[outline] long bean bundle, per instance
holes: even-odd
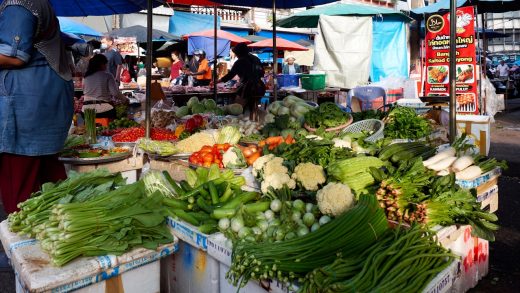
[[[55,184],[47,183],[42,186],[42,190],[35,193],[27,200],[19,204],[20,211],[10,214],[8,218],[11,231],[28,235],[30,237],[35,237],[37,233],[41,232],[43,228],[43,224],[48,221],[52,209],[58,202],[62,203],[73,202],[83,202],[100,194],[105,193],[117,187],[125,184],[125,180],[120,173],[112,174],[103,169],[99,169],[92,172],[79,174],[79,173],[72,174],[69,178],[61,182]]]
[[[275,278],[281,281],[288,282],[304,276],[315,268],[330,264],[340,255],[347,257],[360,254],[378,240],[389,228],[383,210],[379,207],[375,197],[366,195],[361,197],[357,205],[353,208],[318,230],[301,237],[276,243],[258,243],[242,242],[236,243],[233,250],[231,267],[226,277],[235,285],[244,286],[250,278],[262,279]]]
[[[89,143],[94,144],[97,142],[96,125],[95,121],[96,117],[96,110],[94,109],[90,109],[90,108],[84,110],[84,116],[86,132],[87,140],[88,138]]]
[[[143,182],[139,181],[133,184],[123,186],[113,191],[108,192],[86,202],[81,203],[77,202],[73,203],[59,204],[54,207],[49,218],[42,231],[36,235],[43,249],[51,255],[54,264],[60,266],[79,256],[92,256],[110,254],[120,255],[134,247],[140,246],[154,250],[158,245],[168,243],[173,241],[171,234],[165,224],[166,211],[162,205],[163,197],[159,191],[147,196]]]
[[[326,292],[330,293],[339,292],[421,292],[425,285],[429,283],[435,276],[449,265],[454,256],[448,252],[436,242],[434,234],[426,232],[417,225],[408,230],[398,230],[387,232],[381,239],[360,255],[347,258],[342,257],[337,259],[333,263],[316,269],[307,275],[298,292],[309,293]]]

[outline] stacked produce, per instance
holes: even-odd
[[[244,286],[252,278],[264,279],[275,278],[284,282],[289,282],[302,278],[317,267],[325,266],[333,262],[339,254],[344,257],[356,256],[364,252],[388,231],[386,219],[382,210],[378,208],[376,199],[372,196],[362,196],[356,206],[314,232],[295,238],[273,243],[257,243],[245,241],[240,241],[234,244],[231,267],[227,274],[227,278],[236,286]]]
[[[323,129],[328,131],[332,131],[339,130],[338,127],[340,128],[345,127],[352,122],[352,116],[339,108],[339,106],[334,103],[330,102],[323,103],[317,108],[307,112],[304,116],[305,122],[305,128],[310,131],[314,131],[318,129]]]
[[[270,104],[268,108],[268,113],[265,118],[265,122],[268,124],[263,128],[267,128],[266,132],[274,131],[278,130],[280,131],[288,128],[293,129],[299,129],[303,125],[304,119],[304,115],[314,107],[311,106],[305,101],[297,97],[291,95],[284,98],[283,101],[276,101]],[[283,125],[275,124],[277,125],[272,125],[275,121],[277,117],[282,117],[280,116],[287,117],[287,122]],[[269,134],[269,136],[276,136],[280,134]]]
[[[188,119],[184,123],[177,126],[175,130],[175,135],[179,137],[180,139],[184,139],[195,133],[200,131],[204,128],[207,123],[207,122],[201,115],[195,114],[197,115],[194,115]]]
[[[93,256],[111,254],[120,255],[135,247],[143,247],[151,249],[155,249],[158,245],[172,242],[173,238],[165,224],[165,211],[162,205],[164,195],[160,192],[148,193],[143,180],[129,185],[124,185],[124,180],[119,173],[112,175],[104,171],[97,170],[93,172],[74,176],[56,185],[48,184],[44,185],[41,192],[36,193],[28,200],[20,205],[22,211],[9,215],[9,223],[12,231],[25,233],[39,240],[42,248],[51,256],[53,264],[61,266],[80,256]]]
[[[176,112],[176,116],[181,118],[188,115],[193,114],[212,113],[219,116],[226,115],[240,115],[243,111],[243,107],[239,104],[232,104],[221,107],[217,106],[215,100],[211,99],[206,99],[199,101],[198,97],[194,96],[189,99],[186,106],[179,107],[179,108]]]
[[[145,137],[145,130],[146,129],[142,128],[133,127],[125,129],[118,133],[112,136],[112,140],[115,142],[135,142],[139,139]],[[156,140],[176,140],[177,136],[172,132],[164,129],[154,128],[151,131],[151,139]]]
[[[384,233],[377,242],[358,255],[353,255],[349,257],[342,255],[330,264],[315,269],[306,275],[300,285],[298,292],[422,292],[426,285],[451,263],[455,256],[450,254],[436,242],[434,234],[423,230],[417,225],[408,230],[398,229]]]
[[[432,127],[427,119],[417,115],[414,109],[406,107],[396,106],[389,113],[383,121],[385,121],[385,125],[384,134],[386,138],[397,139],[410,139],[414,140],[424,138],[430,135],[432,131]]]

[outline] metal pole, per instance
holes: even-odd
[[[153,17],[152,11],[153,7],[152,0],[147,0],[147,39],[146,62],[146,92],[145,115],[145,130],[146,138],[150,138],[151,132],[151,92],[152,70],[152,52],[153,48],[152,39],[152,15]]]
[[[450,94],[449,113],[450,117],[449,122],[449,138],[451,143],[456,139],[457,135],[456,116],[456,18],[456,13],[457,5],[456,0],[450,0],[450,12],[449,16],[450,24],[450,32],[449,69],[449,96]]]
[[[483,26],[479,26],[478,15],[478,10],[476,5],[474,9],[474,14],[476,17],[475,24],[476,22],[476,29],[477,33],[476,34],[477,44],[476,49],[477,47],[477,52],[480,52],[479,56],[480,56],[479,60],[480,70],[478,73],[474,70],[479,75],[477,79],[478,85],[478,95],[480,109],[480,113],[485,113],[485,106],[483,102],[484,99],[482,95],[482,78],[483,74],[485,76],[486,71],[485,58],[485,52],[483,52],[481,45],[480,47],[480,43],[479,28],[483,29],[482,30],[483,38],[487,37],[486,36],[486,32]]]
[[[213,81],[213,85],[214,85],[213,89],[213,93],[215,102],[217,102],[217,53],[218,55],[217,48],[217,18],[218,20],[217,11],[217,5],[215,2],[214,7],[214,56]]]
[[[276,46],[276,0],[273,0],[272,16],[273,22],[273,52],[273,93],[274,101],[278,100],[277,99],[277,77],[278,63],[277,65],[278,58],[278,54]]]

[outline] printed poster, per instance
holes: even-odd
[[[456,70],[456,89],[457,103],[456,108],[458,113],[473,114],[479,114],[478,107],[476,60],[476,49],[474,7],[462,7],[457,9]],[[425,87],[425,92],[426,96],[449,96],[449,54],[450,32],[449,13],[443,14],[433,14],[428,17],[426,21],[426,59],[425,61],[427,73]]]
[[[138,49],[137,42],[135,37],[119,37],[114,40],[114,42],[116,47],[121,55],[126,55],[137,56],[138,54]]]

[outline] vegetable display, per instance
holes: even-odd
[[[227,275],[228,280],[236,286],[244,287],[251,278],[263,279],[274,278],[284,282],[289,282],[303,277],[317,267],[323,266],[332,263],[340,253],[343,257],[354,256],[366,251],[372,245],[388,230],[386,219],[382,210],[378,208],[376,199],[372,196],[362,196],[356,206],[314,232],[296,238],[273,243],[256,243],[244,241],[235,243],[233,247],[232,263]]]
[[[114,142],[135,142],[139,139],[145,137],[145,128],[140,128],[134,127],[125,129],[111,137]],[[157,140],[161,141],[166,140],[172,141],[177,139],[177,136],[172,132],[168,130],[163,129],[153,128],[150,136],[152,140]]]
[[[305,122],[309,127],[317,129],[318,128],[333,128],[342,125],[346,124],[351,118],[350,114],[343,111],[334,103],[330,102],[324,102],[319,107],[308,112],[304,114]]]
[[[189,162],[195,165],[203,166],[205,167],[209,167],[213,164],[215,164],[221,168],[224,168],[223,157],[224,153],[231,148],[231,144],[215,144],[212,146],[203,146],[200,150],[195,152],[191,154],[189,158]],[[229,158],[228,163],[229,165]]]
[[[432,128],[428,120],[417,115],[414,109],[406,107],[396,106],[390,112],[385,119],[385,126],[384,133],[386,138],[401,139],[418,139],[426,137],[430,135],[432,131]]]

